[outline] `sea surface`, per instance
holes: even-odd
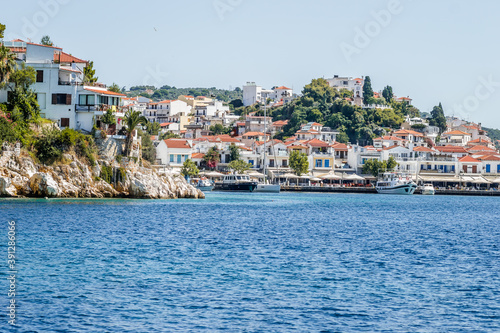
[[[0,280],[0,332],[386,332],[500,332],[500,198],[482,197],[288,193],[270,194],[213,192],[208,194],[206,200],[147,201],[143,200],[0,200],[0,249],[2,260]],[[7,223],[10,219],[16,222],[18,283],[16,287],[17,329],[7,325]]]

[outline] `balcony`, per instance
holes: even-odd
[[[58,80],[58,85],[61,86],[83,86],[83,84],[82,82],[78,82],[62,80]]]

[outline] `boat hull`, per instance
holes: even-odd
[[[435,191],[434,189],[430,190],[432,189],[423,189],[422,191],[422,195],[435,195]]]
[[[244,182],[246,183],[241,182],[243,183],[238,183],[222,184],[221,189],[221,190],[230,191],[236,191],[253,192],[257,187],[257,182]]]
[[[198,186],[197,189],[201,190],[203,192],[209,192],[213,190],[214,186]]]
[[[412,195],[415,191],[418,185],[414,184],[403,184],[405,185],[400,185],[392,187],[376,187],[377,192],[381,194],[389,194],[408,195]]]
[[[280,193],[281,188],[280,185],[266,184],[258,184],[254,192],[274,193]]]

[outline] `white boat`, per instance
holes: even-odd
[[[432,184],[424,184],[422,188],[422,195],[433,195],[435,194],[435,190]]]
[[[214,186],[213,182],[205,178],[203,178],[198,181],[196,188],[202,191],[203,192],[208,192],[213,190]]]
[[[229,191],[244,191],[253,192],[256,188],[258,183],[256,181],[252,181],[248,175],[233,174],[231,175],[225,175],[223,180],[221,189]]]
[[[416,191],[417,185],[410,176],[404,173],[398,172],[385,172],[380,174],[376,185],[376,189],[378,193],[385,194],[396,194],[411,195]]]
[[[280,189],[281,189],[280,185],[270,184],[258,183],[256,188],[255,188],[254,192],[258,192],[275,193],[280,193]]]

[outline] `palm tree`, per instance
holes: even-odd
[[[16,61],[16,57],[14,53],[10,52],[10,49],[2,45],[0,47],[0,88],[2,88],[8,83],[11,73],[14,72],[17,66]]]
[[[124,119],[126,132],[127,132],[126,149],[126,157],[130,154],[132,146],[133,140],[133,133],[135,129],[139,124],[144,125],[146,125],[148,121],[147,120],[141,113],[140,111],[135,111],[129,110],[126,114]]]

